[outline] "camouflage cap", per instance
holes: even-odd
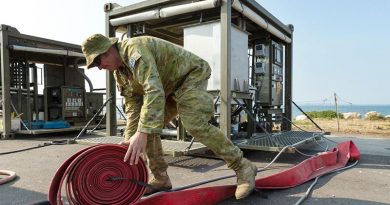
[[[82,44],[82,51],[84,55],[85,55],[87,68],[90,68],[94,66],[93,63],[96,57],[104,53],[113,45],[119,40],[115,38],[108,38],[101,34],[94,34],[86,39]]]

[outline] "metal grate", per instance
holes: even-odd
[[[190,142],[177,141],[169,140],[162,140],[162,145],[164,153],[165,154],[175,156],[180,156],[186,154],[190,154],[203,151],[207,148],[202,144],[198,142],[194,142],[189,150],[185,150],[188,146],[189,148]],[[87,137],[77,140],[77,143],[82,144],[104,144],[113,143],[115,144],[120,143],[123,139],[123,137],[111,136],[107,137],[105,136],[95,136],[91,137]]]
[[[84,144],[116,144],[120,143],[123,139],[123,137],[111,136],[107,137],[103,136],[98,136],[96,137],[90,137],[79,139],[78,138],[77,143]]]
[[[299,146],[314,140],[319,140],[323,133],[313,132],[289,131],[288,132],[284,132],[268,135],[260,133],[256,133],[256,136],[246,140],[237,140],[233,142],[238,146],[243,149],[259,150],[268,151],[280,151],[284,147],[288,145],[292,145],[295,147],[299,147]],[[194,142],[189,150],[185,150],[190,144],[190,142],[177,141],[171,140],[162,140],[162,144],[163,148],[165,154],[173,156],[181,156],[187,154],[192,154],[206,151],[207,149],[204,145],[198,142]],[[95,144],[118,143],[123,140],[123,137],[112,136],[110,137],[100,136],[96,136],[91,137],[87,137],[82,139],[77,140],[78,143],[83,144]],[[294,149],[287,149],[286,152],[294,152]]]
[[[270,135],[262,134],[256,134],[256,136],[252,138],[247,140],[239,141],[235,142],[238,147],[245,149],[249,149],[269,151],[280,151],[284,147],[288,145],[293,145],[294,147],[298,147],[303,144],[310,141],[315,140],[319,140],[322,135],[321,133],[313,132],[288,131],[287,132],[283,132]],[[288,152],[293,152],[293,150],[289,148]]]

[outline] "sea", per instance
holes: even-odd
[[[364,114],[371,111],[375,111],[379,112],[382,116],[390,115],[390,105],[367,105],[347,104],[340,104],[342,105],[338,105],[338,109],[339,113],[352,112],[356,112],[360,113],[363,118]],[[328,104],[298,104],[299,107],[305,112],[316,111],[320,111],[331,110],[336,111],[336,106],[333,104],[326,103]],[[295,105],[291,105],[293,106],[292,113],[293,119],[297,116],[303,114],[299,110]],[[121,111],[123,114],[122,105],[122,99],[117,99],[117,103],[118,107]],[[118,110],[117,111],[117,118],[120,119],[124,119],[124,118]]]
[[[338,105],[338,111],[339,113],[352,112],[356,112],[360,113],[362,117],[363,117],[365,113],[372,111],[374,111],[378,112],[383,116],[390,115],[390,105],[357,105],[351,104],[353,105]],[[320,111],[331,110],[336,111],[336,106],[327,104],[326,105],[318,104],[305,104],[301,105],[297,105],[305,112],[316,111]],[[299,115],[303,113],[297,108],[293,104],[292,114],[294,119],[297,115]]]

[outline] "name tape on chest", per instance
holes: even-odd
[[[141,56],[141,54],[140,53],[136,51],[136,52],[133,53],[130,58],[128,62],[128,64],[131,70],[134,71],[134,70],[136,66],[137,61]]]
[[[135,69],[136,59],[132,57],[131,59],[130,57],[129,63],[128,63],[130,68],[132,69],[130,70],[134,70]]]

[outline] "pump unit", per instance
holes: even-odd
[[[256,55],[254,56],[255,60],[254,64],[255,66],[255,84],[257,88],[256,102],[263,106],[279,106],[283,105],[283,46],[274,41],[268,39],[264,39],[261,45],[265,45],[263,50],[268,51],[264,55],[260,57]],[[255,49],[257,46],[255,44]]]
[[[292,40],[293,26],[284,24],[268,12],[255,1],[242,0],[226,1],[212,0],[190,1],[185,0],[169,1],[156,0],[143,2],[125,7],[109,3],[105,5],[106,19],[106,31],[110,37],[132,37],[147,35],[158,37],[181,46],[208,62],[212,71],[207,88],[208,92],[214,96],[214,115],[208,122],[217,126],[239,147],[245,149],[280,150],[282,145],[301,143],[314,137],[305,133],[298,133],[291,131],[292,105]],[[172,122],[165,133],[170,133],[168,140],[188,141],[188,135],[179,121]],[[107,82],[112,88],[107,90],[107,96],[115,96],[113,78],[107,78]],[[112,119],[115,112],[115,105],[110,103],[107,118]],[[115,135],[114,122],[107,126],[107,135]],[[192,140],[188,148],[193,144]]]
[[[61,120],[65,120],[72,124],[75,123],[86,120],[85,94],[85,90],[83,88],[62,86],[60,87],[46,87],[44,93],[45,91],[45,114],[46,112],[45,121]]]

